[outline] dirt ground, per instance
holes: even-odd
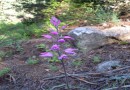
[[[69,77],[69,85],[71,89],[72,90],[130,90],[130,43],[126,43],[118,42],[120,43],[115,43],[103,46],[94,50],[93,50],[86,54],[80,53],[82,52],[78,51],[76,57],[73,57],[68,60],[65,61],[65,67],[67,68],[67,72]],[[36,46],[45,42],[45,40],[41,38],[39,39],[34,39],[26,41],[21,42],[20,46],[21,50],[20,51],[16,50],[19,48],[15,48],[5,47],[0,50],[7,52],[7,51],[11,51],[11,55],[8,56],[3,58],[3,59],[0,63],[0,69],[4,68],[5,67],[11,68],[11,71],[6,75],[0,78],[0,90],[67,90],[66,88],[65,81],[65,77],[63,71],[63,67],[62,67],[60,62],[49,62],[49,61],[39,57],[40,52],[45,52],[45,49],[40,49],[36,47]],[[118,60],[120,61],[122,66],[117,68],[113,68],[113,70],[107,71],[103,73],[100,73],[96,71],[97,65],[102,62],[106,61],[110,61],[111,60]],[[40,61],[38,63],[33,65],[29,65],[27,62],[30,58]],[[70,27],[73,28],[75,27]]]

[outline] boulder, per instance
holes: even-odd
[[[116,68],[121,66],[120,61],[114,60],[116,61],[111,61],[113,60],[109,61],[106,61],[99,64],[98,65],[96,68],[97,70],[96,71],[101,73],[111,70],[116,69]]]
[[[86,53],[87,52],[93,49],[97,48],[106,44],[112,43],[116,41],[115,40],[110,38],[105,34],[101,31],[94,28],[82,27],[78,27],[80,28],[77,28],[69,32],[68,34],[75,39],[75,42],[74,43],[76,47],[77,47],[82,51]]]
[[[125,25],[123,26],[116,26],[109,28],[103,30],[102,32],[107,36],[116,38],[120,40],[130,42],[130,26]]]
[[[91,50],[99,47],[104,45],[120,41],[122,41],[120,40],[130,42],[130,26],[114,26],[116,27],[109,28],[102,30],[100,30],[95,28],[87,27],[79,27],[72,30],[68,33],[69,35],[75,39],[74,45],[80,49],[81,49],[81,51],[85,52],[85,53]]]

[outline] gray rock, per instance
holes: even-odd
[[[74,45],[76,46],[82,51],[86,53],[91,50],[97,48],[106,44],[108,44],[120,41],[120,40],[130,42],[130,26],[116,26],[114,27],[102,30],[94,29],[96,28],[86,27],[80,27],[76,28],[68,33],[71,36],[75,39]]]
[[[113,69],[118,67],[121,66],[120,61],[107,61],[103,62],[97,65],[99,66],[96,67],[97,71],[98,72],[105,72],[110,70],[114,70]]]
[[[130,42],[130,26],[124,26],[126,25],[122,26],[116,26],[111,28],[105,29],[102,31],[105,35],[110,37],[114,37],[118,39],[123,41],[127,41]]]
[[[81,48],[81,51],[85,52],[85,53],[91,50],[99,47],[109,43],[116,42],[110,38],[109,38],[102,32],[101,31],[94,28],[82,27],[78,27],[80,28],[77,28],[69,32],[68,34],[75,39],[75,43],[74,41],[75,46],[77,46],[80,50]]]

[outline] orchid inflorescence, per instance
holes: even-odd
[[[75,39],[69,36],[64,36],[60,35],[58,28],[59,24],[60,26],[61,21],[55,17],[52,17],[50,21],[51,23],[55,28],[56,29],[51,29],[50,34],[42,35],[45,39],[49,39],[50,40],[54,38],[56,38],[57,41],[54,42],[56,43],[52,45],[50,49],[50,52],[45,52],[40,54],[41,57],[48,58],[52,58],[54,56],[53,53],[54,52],[58,53],[58,59],[61,60],[66,59],[71,55],[75,55],[76,53],[74,52],[78,49],[71,48],[67,48],[63,50],[60,50],[64,48],[61,48],[61,45],[63,45],[63,43],[67,42],[69,40],[73,40]],[[62,30],[66,28],[66,24],[65,26],[62,26],[61,30],[62,28]]]
[[[55,27],[54,29],[50,29],[50,34],[42,35],[45,39],[51,40],[53,41],[53,45],[51,46],[49,50],[51,51],[48,52],[44,52],[40,54],[40,57],[47,58],[52,58],[56,55],[57,55],[57,58],[60,62],[61,60],[62,65],[64,69],[66,79],[66,83],[68,90],[71,90],[69,89],[68,78],[65,66],[63,60],[65,60],[69,58],[69,56],[73,56],[77,54],[76,53],[75,51],[77,51],[77,49],[71,48],[69,46],[69,48],[65,46],[65,42],[66,43],[69,41],[71,41],[75,39],[71,37],[67,35],[68,36],[63,36],[61,33],[61,31],[59,31],[59,27],[58,26],[60,25],[61,21],[55,17],[53,16],[50,21],[53,26]],[[68,26],[66,25],[64,26],[62,26],[61,29],[63,30]],[[56,52],[57,54],[55,54]]]

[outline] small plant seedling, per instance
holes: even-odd
[[[73,66],[78,67],[82,65],[84,63],[81,61],[73,61],[72,64]]]
[[[6,56],[6,52],[2,51],[0,51],[0,61],[2,61],[2,59]]]
[[[7,51],[6,52],[6,56],[4,57],[9,57],[13,55],[13,50],[9,50]]]
[[[39,63],[39,61],[38,60],[28,59],[27,62],[28,65],[34,65]]]
[[[97,63],[101,62],[101,60],[99,56],[94,56],[93,59],[93,63]]]
[[[19,53],[23,51],[23,49],[21,45],[21,41],[14,41],[14,43],[12,44],[12,48],[15,48],[13,49],[15,51],[15,53]],[[15,50],[14,49],[15,49]]]
[[[58,67],[54,65],[49,65],[49,69],[53,71],[58,71]]]
[[[4,76],[5,75],[11,71],[11,69],[9,68],[5,68],[1,70],[0,71],[0,77]]]
[[[36,48],[40,51],[44,51],[42,52],[46,51],[46,45],[44,44],[38,44],[40,45],[36,45]]]
[[[23,50],[23,48],[18,44],[16,47],[16,51],[18,52],[22,52]]]
[[[129,43],[126,41],[121,41],[120,43],[121,45],[125,45]]]
[[[38,45],[35,46],[39,49],[43,49],[46,48],[46,45],[44,44],[40,44]]]
[[[54,56],[48,61],[53,63],[56,62],[60,62],[57,57],[58,56]]]

